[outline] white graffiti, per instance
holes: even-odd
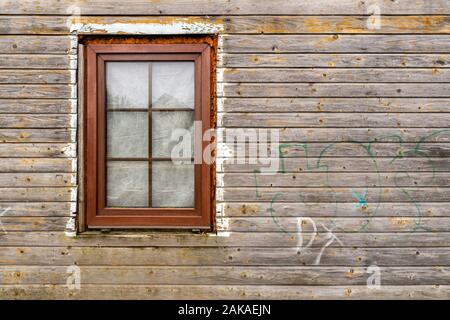
[[[315,221],[309,217],[299,217],[297,220],[297,251],[300,252],[304,249],[308,248],[312,245],[316,238],[318,231]],[[339,243],[342,247],[344,245],[340,239],[333,233],[333,229],[328,229],[325,225],[321,224],[322,228],[326,230],[325,238],[326,242],[320,249],[314,261],[314,265],[319,265],[323,254],[327,247],[328,247],[335,241]],[[311,223],[313,230],[311,237],[306,245],[303,245],[304,238],[303,237],[303,221],[307,221]]]

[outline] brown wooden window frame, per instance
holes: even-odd
[[[195,93],[194,121],[202,121],[202,134],[212,127],[211,97],[213,96],[212,76],[211,45],[206,43],[154,43],[118,43],[88,43],[84,46],[85,66],[85,164],[85,196],[86,228],[165,228],[176,229],[180,228],[211,229],[212,225],[212,172],[213,166],[207,163],[202,159],[201,164],[194,163],[194,208],[140,208],[106,207],[106,90],[105,69],[106,61],[194,61],[195,83],[194,87]],[[211,141],[202,141],[202,153]],[[151,105],[149,105],[149,121],[152,113]],[[151,185],[149,185],[149,195],[151,198]],[[151,155],[148,159],[151,166],[152,161]],[[151,133],[151,120],[148,127]],[[194,144],[200,143],[195,138]]]

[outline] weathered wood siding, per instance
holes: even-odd
[[[71,1],[0,0],[0,299],[17,298],[208,298],[226,299],[235,298],[340,298],[344,299],[419,298],[450,299],[450,2],[446,0],[401,0],[393,1],[317,0],[119,1]],[[203,25],[218,28],[217,103],[218,148],[217,171],[217,234],[135,231],[102,233],[90,231],[71,238],[65,232],[72,215],[77,212],[78,159],[77,58],[76,36],[80,26],[89,26],[89,33],[105,33],[111,24],[153,26],[170,31],[173,24],[182,23],[186,34]],[[249,144],[248,156],[233,165],[230,150],[234,147],[224,136],[242,128],[280,128],[280,146],[265,145],[257,140]],[[264,163],[251,161],[258,148],[281,153],[279,168],[270,175],[263,175]],[[81,272],[81,289],[67,287],[68,266],[79,265]],[[367,287],[369,266],[381,268],[381,288]],[[375,27],[377,7],[381,12],[380,29]]]

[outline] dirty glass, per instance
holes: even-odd
[[[192,158],[193,142],[195,93],[194,88],[194,63],[189,61],[157,62],[106,62],[106,76],[106,203],[108,207],[119,207],[190,208],[194,207],[194,165],[174,163],[171,158],[173,148],[180,144],[180,139],[188,139],[189,152],[183,152],[183,157]],[[172,141],[172,135],[176,129],[176,138],[185,133],[182,138],[178,138]]]

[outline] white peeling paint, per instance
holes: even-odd
[[[70,142],[76,143],[77,141],[77,130],[75,129],[71,129],[70,132]]]
[[[75,157],[76,155],[76,144],[72,143],[70,143],[61,148],[63,154],[68,157]]]
[[[229,228],[229,219],[227,218],[222,218],[217,221],[217,228],[223,231],[224,230],[228,230]]]
[[[77,86],[75,83],[74,85],[70,85],[71,89],[71,91],[70,98],[75,99],[77,98],[78,90],[77,91]]]
[[[222,35],[219,35],[218,38],[218,53],[224,52],[223,51],[223,47],[224,39]]]
[[[192,22],[154,23],[148,22],[150,23],[113,23],[109,24],[91,23],[75,23],[71,25],[70,31],[71,33],[88,34],[96,33],[109,34],[151,34],[157,35],[178,34],[209,34],[221,32],[224,25],[204,22]]]
[[[74,83],[75,85],[77,78],[77,70],[69,70],[70,74],[70,83]]]
[[[217,112],[216,118],[217,126],[219,127],[223,127],[223,113]]]
[[[232,232],[224,231],[218,231],[218,232],[214,234],[215,233],[208,233],[208,236],[213,237],[230,237],[230,236]]]
[[[76,235],[76,220],[75,216],[71,216],[67,222],[66,225],[65,235],[68,237],[75,237]]]
[[[71,191],[70,196],[71,197],[70,201],[77,201],[78,199],[77,200],[78,196],[77,198],[78,192],[78,187],[74,187]]]
[[[70,126],[74,128],[78,127],[77,126],[77,114],[72,114],[70,118]]]
[[[216,190],[216,200],[219,201],[223,201],[223,189],[219,188],[217,189]]]
[[[220,173],[216,174],[216,186],[219,187],[223,187],[224,185],[224,175]]]
[[[78,60],[76,55],[69,55],[69,69],[75,69],[75,71],[78,67]]]
[[[222,68],[217,68],[216,71],[216,76],[217,82],[224,82],[224,70],[226,69]]]
[[[71,113],[75,113],[79,110],[77,110],[78,103],[77,99],[71,99],[69,100],[71,104]]]
[[[216,104],[217,112],[224,112],[224,108],[225,98],[219,98],[218,100],[217,98]]]
[[[217,96],[223,96],[224,90],[224,83],[219,83],[219,81],[216,85]]]
[[[70,205],[70,212],[73,214],[77,212],[77,203],[75,202],[71,202]]]
[[[69,36],[70,40],[70,48],[68,53],[74,55],[76,55],[78,50],[77,51],[78,45],[78,39],[76,35],[71,35],[73,36]]]
[[[77,160],[75,157],[73,160],[72,158],[71,164],[71,168],[72,172],[77,172]]]

